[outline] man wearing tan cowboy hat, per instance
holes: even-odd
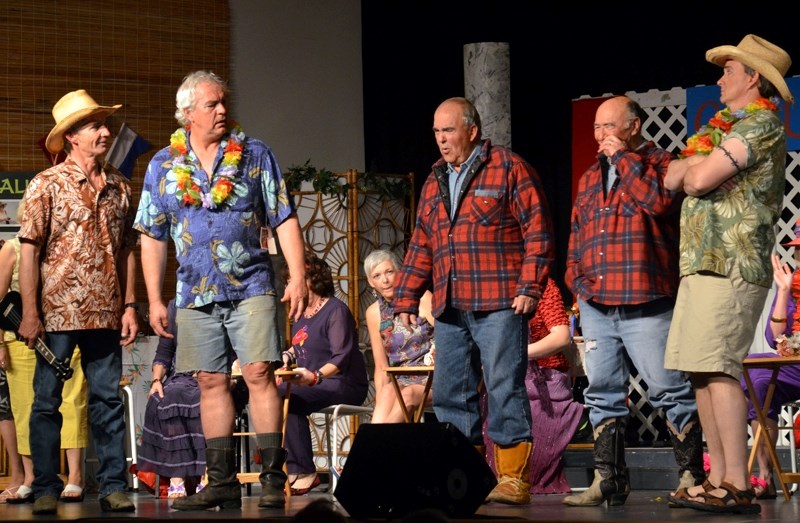
[[[31,181],[26,192],[26,210],[19,233],[21,244],[19,277],[24,315],[18,332],[32,349],[37,338],[44,338],[57,358],[69,360],[76,345],[80,346],[89,390],[89,420],[99,464],[97,475],[100,505],[103,511],[134,511],[135,507],[124,492],[127,488],[124,409],[118,390],[121,373],[121,345],[131,344],[139,331],[134,292],[136,232],[132,228],[135,209],[129,184],[121,175],[104,171],[102,165],[112,139],[104,120],[122,106],[100,106],[84,89],[65,94],[52,108],[55,125],[45,141],[50,153],[67,152],[65,161],[37,174]],[[41,358],[37,358],[34,380],[35,397],[30,420],[31,450],[34,463],[34,514],[56,513],[58,497],[64,486],[58,475],[61,419],[59,412],[63,385],[52,368]]]
[[[743,370],[742,361],[747,355],[774,275],[770,257],[775,241],[774,228],[782,209],[785,178],[786,138],[783,124],[778,117],[779,97],[790,104],[794,99],[784,79],[792,60],[781,48],[757,36],[747,34],[737,46],[720,46],[707,51],[705,59],[724,68],[718,83],[725,108],[688,140],[679,160],[671,162],[665,182],[668,188],[686,192],[681,215],[680,266],[682,278],[668,341],[665,367],[688,372],[697,397],[698,410],[712,465],[708,480],[702,485],[672,493],[672,503],[710,512],[759,513],[761,507],[753,501],[755,494],[750,485],[747,463],[747,400],[739,383]]]

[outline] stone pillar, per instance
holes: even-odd
[[[491,140],[493,144],[511,147],[510,77],[510,47],[508,43],[500,42],[484,42],[464,45],[465,97],[475,105],[481,117],[483,137]]]

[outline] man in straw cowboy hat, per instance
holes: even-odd
[[[665,367],[688,372],[696,394],[700,419],[710,455],[711,468],[708,480],[699,486],[678,490],[669,497],[677,505],[713,512],[758,513],[761,507],[753,501],[755,494],[750,485],[747,464],[747,400],[738,381],[772,282],[773,270],[770,257],[775,241],[774,227],[782,210],[787,145],[784,127],[777,114],[780,98],[791,104],[794,100],[784,79],[792,60],[784,50],[757,36],[747,34],[737,46],[720,46],[707,51],[705,59],[724,68],[718,83],[721,90],[720,101],[727,106],[689,139],[680,159],[670,164],[665,182],[669,189],[686,192],[681,215],[680,266],[682,276],[667,346]]]
[[[136,233],[132,228],[135,209],[129,184],[121,175],[103,170],[102,163],[111,143],[111,135],[104,120],[122,106],[100,106],[84,89],[65,94],[52,108],[55,125],[46,140],[46,147],[53,155],[65,150],[67,157],[63,162],[37,174],[31,181],[26,191],[26,210],[19,233],[21,243],[19,275],[23,312],[19,333],[32,349],[36,339],[45,337],[56,358],[69,360],[76,345],[81,347],[83,367],[89,387],[89,421],[99,462],[98,478],[100,504],[103,511],[133,511],[135,507],[124,492],[127,488],[124,442],[125,432],[124,410],[118,389],[121,376],[121,346],[134,342],[138,329],[134,290]],[[30,422],[32,456],[34,463],[34,514],[55,514],[63,483],[58,474],[61,417],[59,413],[63,385],[52,368],[41,358],[37,358],[34,380],[35,395]]]

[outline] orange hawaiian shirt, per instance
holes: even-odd
[[[132,228],[136,207],[131,204],[132,194],[128,180],[114,172],[103,172],[106,184],[98,193],[92,186],[78,165],[70,159],[39,173],[32,179],[26,191],[26,210],[18,235],[20,239],[40,246],[41,307],[44,314],[44,326],[47,331],[66,331],[84,329],[120,329],[123,310],[123,299],[117,267],[120,254],[135,247],[138,235]]]

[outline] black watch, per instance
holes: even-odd
[[[135,302],[129,302],[131,303],[126,303],[124,306],[124,308],[131,308],[139,312],[139,304]]]

